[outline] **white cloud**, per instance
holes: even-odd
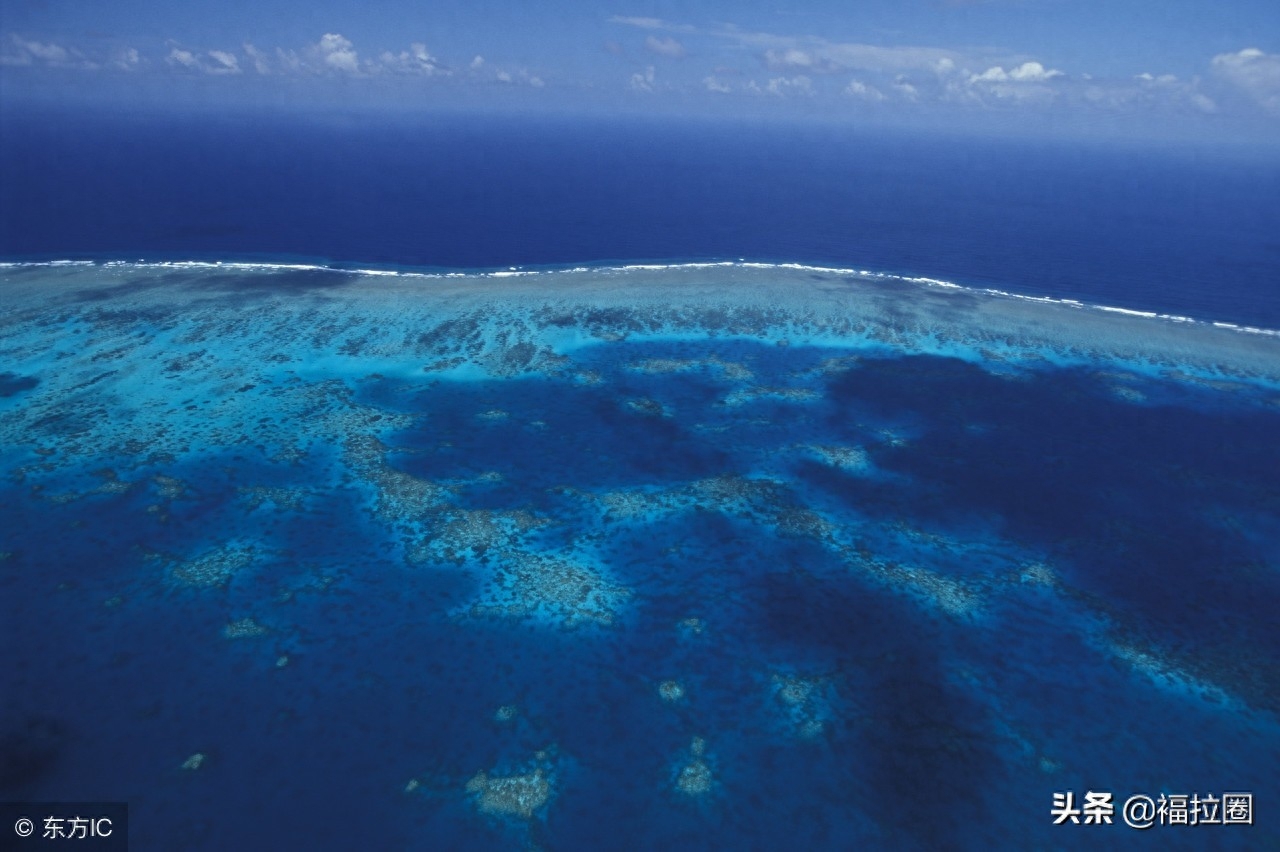
[[[1048,70],[1039,62],[1029,61],[1006,72],[1001,66],[994,66],[979,74],[972,74],[969,79],[970,84],[979,83],[1035,83],[1044,82],[1054,78],[1064,76],[1063,72],[1056,70]]]
[[[971,84],[981,82],[1003,82],[1009,79],[1008,74],[999,66],[990,68],[986,71],[980,74],[974,74],[970,76],[969,81]]]
[[[469,66],[472,70],[477,72],[484,67],[492,67],[491,76],[485,76],[480,79],[488,79],[507,85],[518,86],[522,85],[537,89],[545,88],[547,83],[541,76],[532,73],[527,69],[523,68],[513,71],[491,66],[485,59],[478,55],[473,58]]]
[[[1009,76],[1011,80],[1022,82],[1042,82],[1065,75],[1062,71],[1054,69],[1046,69],[1040,62],[1029,61],[1011,70]]]
[[[938,72],[952,68],[961,56],[956,52],[942,49],[910,46],[887,47],[858,43],[840,43],[813,36],[800,37],[780,36],[763,33],[744,33],[734,29],[723,29],[710,34],[735,42],[743,47],[761,50],[761,59],[770,70],[815,72],[827,74],[854,71],[893,73],[912,71]]]
[[[1269,54],[1257,48],[1246,48],[1237,52],[1217,55],[1212,59],[1212,66],[1215,72],[1242,90],[1268,110],[1280,112],[1280,54]]]
[[[111,64],[115,67],[124,70],[132,70],[141,66],[142,59],[137,48],[127,48],[118,52]]]
[[[1188,98],[1192,104],[1205,113],[1214,113],[1217,109],[1216,103],[1209,97],[1199,92],[1190,92]]]
[[[500,83],[512,85],[525,85],[535,88],[543,88],[547,85],[542,78],[531,73],[526,69],[520,69],[513,73],[500,68],[494,70],[493,79]]]
[[[816,35],[786,35],[742,30],[730,25],[701,28],[673,24],[661,18],[615,17],[612,21],[650,30],[695,33],[758,57],[765,69],[778,73],[766,82],[748,82],[743,89],[762,94],[814,94],[820,90],[812,82],[821,76],[839,74],[850,80],[841,91],[848,97],[874,101],[949,102],[976,105],[1049,103],[1058,100],[1081,102],[1080,80],[1037,61],[987,48],[950,49],[909,45],[883,45],[834,41]],[[723,84],[718,74],[703,80],[703,88],[714,93]],[[1152,76],[1150,81],[1128,81],[1129,89],[1141,84],[1166,85],[1165,78]],[[632,80],[633,88],[652,87],[639,75]],[[804,84],[794,82],[804,77]]]
[[[797,75],[789,78],[783,77],[769,79],[765,88],[766,92],[776,96],[785,97],[794,95],[809,96],[813,95],[812,83],[809,77],[802,75]]]
[[[830,41],[819,36],[791,36],[741,31],[731,26],[691,27],[649,17],[614,17],[611,22],[630,27],[630,56],[642,55],[638,41],[653,63],[687,56],[690,43],[707,56],[706,67],[683,82],[667,76],[658,84],[655,67],[643,59],[616,81],[644,93],[701,91],[707,96],[748,92],[779,99],[825,97],[855,109],[857,103],[907,106],[908,102],[964,105],[972,109],[1031,106],[1053,102],[1064,109],[1156,115],[1158,110],[1184,115],[1248,105],[1243,95],[1270,111],[1280,114],[1280,55],[1252,47],[1211,57],[1212,79],[1148,71],[1095,79],[1076,70],[1070,74],[1020,55],[979,48],[957,50]],[[374,77],[393,74],[454,75],[476,84],[487,81],[536,88],[546,87],[544,78],[475,54],[469,61],[461,51],[454,70],[417,42],[405,50],[383,51],[380,45],[358,53],[351,40],[333,31],[294,50],[257,47],[247,41],[236,51],[187,46],[172,40],[151,57],[151,64],[180,74],[233,75],[244,73]],[[88,58],[70,42],[62,44],[7,34],[0,37],[0,66],[99,68],[119,73],[145,67],[148,59],[136,49],[109,43]],[[1233,103],[1229,96],[1233,88],[1242,94]],[[751,67],[756,62],[755,80],[749,81]]]
[[[664,29],[668,26],[661,19],[649,17],[627,16],[615,16],[610,17],[610,22],[623,24],[646,29]]]
[[[323,35],[319,42],[313,47],[323,66],[348,73],[359,73],[359,62],[357,53],[353,48],[353,43],[339,34],[329,33]]]
[[[208,72],[206,73],[217,74],[237,74],[241,72],[237,59],[234,55],[224,51],[216,50],[210,50],[207,55],[215,61],[204,69]]]
[[[1098,79],[1082,77],[1084,86],[1064,89],[1066,95],[1091,107],[1112,112],[1130,112],[1136,110],[1175,110],[1185,113],[1188,108],[1205,113],[1217,112],[1217,103],[1200,90],[1200,79],[1196,77],[1186,82],[1171,74],[1156,75],[1144,72],[1127,79]]]
[[[632,75],[630,79],[630,88],[636,91],[652,92],[655,79],[655,70],[653,66],[648,66],[642,74],[638,72]]]
[[[1060,94],[1058,87],[1049,83],[1058,78],[1065,78],[1065,73],[1055,69],[1046,69],[1040,62],[1028,61],[1007,70],[999,65],[990,67],[981,73],[970,73],[966,79],[967,88],[961,85],[948,85],[947,94],[954,99],[991,105],[992,101],[1025,104],[1039,103],[1044,104],[1054,101]]]
[[[100,67],[98,63],[89,60],[75,47],[67,48],[57,44],[25,39],[12,33],[4,46],[0,48],[0,66],[41,66],[87,70],[93,70]]]
[[[174,47],[166,58],[168,64],[180,66],[195,70],[200,68],[200,64],[195,55],[190,51]]]
[[[688,25],[679,25],[670,23],[662,19],[650,17],[632,16],[618,16],[614,15],[608,20],[612,23],[622,24],[648,30],[661,30],[686,33],[696,32],[698,28]]]
[[[237,57],[229,52],[218,50],[211,50],[201,53],[176,46],[172,46],[164,61],[171,66],[212,75],[229,75],[241,73]]]
[[[919,90],[911,82],[900,76],[892,83],[892,88],[907,100],[914,102],[919,99]]]
[[[671,37],[659,38],[653,35],[648,35],[645,40],[645,49],[657,54],[674,58],[681,58],[685,56],[686,50],[680,42]]]
[[[104,66],[98,62],[91,60],[75,47],[67,47],[54,43],[25,38],[15,34],[9,34],[6,40],[0,43],[0,67],[47,67],[86,70],[97,70]],[[116,67],[132,67],[130,56],[136,56],[138,52],[126,50],[116,53],[110,64]]]
[[[875,87],[856,79],[852,79],[844,91],[847,95],[871,102],[878,102],[886,100],[886,96]]]
[[[889,47],[861,44],[835,44],[829,46],[824,52],[834,64],[843,69],[877,71],[889,73],[912,71],[931,71],[936,73],[940,66],[954,65],[958,55],[951,51],[941,49],[910,46]]]
[[[885,47],[871,44],[833,42],[819,36],[794,36],[741,30],[731,25],[705,28],[673,23],[659,18],[614,16],[609,21],[645,29],[702,35],[729,42],[736,46],[757,52],[767,68],[772,71],[828,74],[851,71],[867,71],[893,73],[917,70],[927,70],[939,73],[947,72],[964,56],[959,52],[937,48],[908,46]]]
[[[298,72],[303,70],[304,66],[303,62],[296,52],[292,50],[285,50],[277,47],[276,51],[277,59],[282,69],[287,72]]]
[[[242,46],[245,53],[253,63],[254,69],[258,74],[269,74],[271,71],[268,59],[264,52],[256,48],[253,44],[246,42]]]
[[[450,71],[427,51],[425,44],[419,43],[412,43],[409,51],[402,51],[398,54],[393,54],[389,51],[381,53],[380,60],[382,66],[389,70],[401,73],[417,73],[429,76],[440,74],[448,75]]]
[[[812,53],[794,47],[783,49],[766,49],[762,56],[765,65],[771,70],[814,70],[817,63]]]
[[[46,44],[34,41],[27,41],[17,40],[22,47],[33,57],[49,64],[65,64],[71,56],[66,49],[56,44]]]

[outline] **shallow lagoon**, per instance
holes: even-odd
[[[942,282],[800,266],[722,264],[420,275],[278,266],[116,263],[6,266],[0,272],[7,309],[0,327],[4,613],[6,798],[128,799],[139,848],[260,848],[306,842],[375,848],[645,848],[1083,848],[1119,841],[1165,847],[1257,848],[1280,840],[1269,791],[1280,789],[1280,450],[1280,338],[1273,333],[955,288]],[[1255,826],[1053,826],[1054,792],[1133,794],[1255,792]]]

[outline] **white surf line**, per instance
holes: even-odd
[[[969,287],[946,280],[923,276],[910,276],[869,270],[792,262],[726,261],[698,261],[668,264],[633,264],[530,269],[512,267],[502,270],[478,271],[421,272],[401,270],[345,267],[319,264],[300,264],[229,261],[139,261],[114,260],[101,262],[90,260],[65,260],[0,262],[0,268],[84,266],[197,269],[206,270],[227,269],[241,271],[324,271],[356,276],[417,279],[497,279],[591,273],[623,273],[637,271],[669,271],[715,269],[787,270],[839,275],[852,275],[873,280],[896,281],[970,293],[1102,311],[1140,318],[1195,325],[1208,325],[1236,332],[1271,337],[1280,337],[1280,330],[1219,321],[1205,321],[1186,316],[1083,302],[1077,299],[1029,295],[992,288]]]
[[[77,266],[92,266],[96,265],[96,261],[88,260],[54,260],[52,261],[32,261],[10,262],[0,262],[0,267],[10,268],[17,267],[54,267]]]

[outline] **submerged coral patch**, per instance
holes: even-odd
[[[546,525],[546,521],[524,510],[501,511],[442,508],[423,513],[418,518],[424,531],[407,552],[409,562],[418,563],[440,560],[458,562],[470,558],[485,558],[517,546],[529,532]]]
[[[357,435],[346,439],[345,447],[349,464],[376,490],[377,498],[376,510],[379,515],[391,522],[414,522],[452,501],[453,493],[450,488],[409,474],[388,465],[385,460],[388,448],[376,438],[368,435]]]
[[[538,616],[565,628],[573,628],[588,624],[613,625],[632,593],[631,589],[609,582],[599,569],[583,560],[521,551],[507,551],[501,555],[494,569],[494,575],[481,598],[469,607],[469,613],[474,616],[493,615],[512,617]]]
[[[530,820],[544,810],[554,796],[554,768],[551,762],[551,756],[546,750],[537,752],[533,759],[518,769],[501,775],[497,770],[478,772],[465,783],[465,790],[479,811],[492,816]]]
[[[635,362],[628,366],[631,370],[652,375],[692,372],[705,372],[728,381],[750,381],[755,377],[751,370],[743,364],[727,361],[713,356],[707,358],[693,359],[654,358]]]
[[[803,403],[812,402],[821,398],[820,394],[815,390],[807,388],[750,387],[734,391],[726,396],[723,402],[728,406],[739,406],[764,399],[786,402]]]
[[[639,414],[658,417],[669,416],[667,408],[661,403],[655,400],[647,398],[639,398],[625,401],[627,408]]]
[[[809,445],[804,448],[828,464],[852,472],[860,472],[865,471],[871,466],[866,452],[863,448],[855,446]]]
[[[685,692],[684,686],[677,681],[672,680],[662,681],[658,689],[659,694],[663,700],[669,703],[673,703],[678,702],[684,698]]]
[[[270,634],[270,629],[251,618],[241,618],[226,625],[223,630],[223,637],[230,639],[259,638]],[[287,658],[283,658],[285,662],[287,665]]]
[[[834,716],[831,697],[833,684],[829,676],[819,675],[775,674],[771,678],[771,689],[778,708],[793,735],[806,740],[816,739],[824,733]]]
[[[713,775],[710,768],[706,762],[699,758],[694,758],[680,768],[676,782],[676,787],[680,792],[690,796],[701,796],[711,791],[713,783]]]
[[[678,623],[677,627],[683,635],[691,637],[700,636],[706,628],[705,622],[700,617],[692,616],[683,619]]]
[[[695,798],[707,796],[715,787],[716,783],[713,771],[706,753],[706,744],[703,738],[694,736],[686,753],[680,760],[675,771],[674,787],[681,794]]]
[[[242,486],[238,489],[247,509],[252,511],[266,505],[282,511],[297,511],[301,509],[307,497],[307,493],[304,489],[262,486]]]
[[[209,588],[225,586],[240,572],[252,565],[256,557],[256,550],[251,546],[227,544],[178,563],[170,568],[169,575],[175,583],[196,588]]]
[[[530,819],[538,809],[544,806],[550,798],[551,786],[541,769],[536,769],[531,773],[523,775],[490,777],[483,772],[477,774],[466,785],[467,792],[475,795],[478,808],[485,813],[502,816],[514,816],[524,819]]]

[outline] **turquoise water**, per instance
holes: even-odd
[[[1280,337],[1277,333],[801,264],[695,264],[419,275],[304,267],[118,263],[3,266],[0,387],[4,676],[5,797],[129,800],[136,848],[910,848],[1262,848],[1280,843],[1273,793],[1280,788],[1280,451]],[[1118,808],[1130,795],[1255,793],[1255,825],[1125,827]],[[1052,825],[1055,792],[1111,791],[1115,825]]]

